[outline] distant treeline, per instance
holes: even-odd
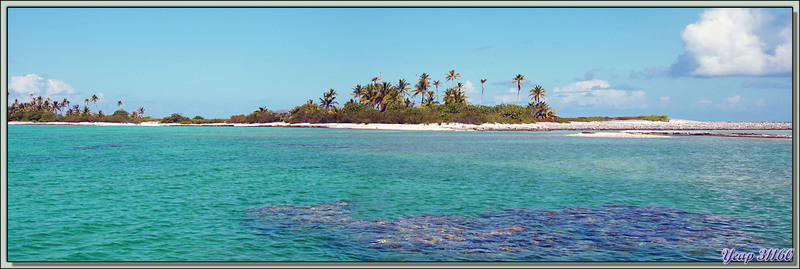
[[[342,106],[337,108],[337,90],[331,89],[323,93],[318,105],[313,99],[284,113],[280,113],[261,107],[247,115],[235,115],[227,119],[206,119],[200,116],[189,118],[178,113],[159,119],[144,117],[145,111],[141,107],[130,113],[122,109],[123,101],[117,101],[119,109],[110,115],[105,115],[101,109],[94,113],[89,106],[90,102],[96,104],[99,99],[96,95],[84,100],[85,106],[71,105],[69,100],[53,101],[48,98],[30,96],[32,101],[22,104],[16,99],[8,109],[8,119],[12,121],[67,122],[105,122],[138,123],[145,121],[159,121],[163,123],[194,124],[221,123],[267,123],[276,122],[299,123],[363,123],[424,124],[452,122],[470,124],[497,123],[531,123],[543,121],[552,122],[622,120],[635,119],[657,121],[668,121],[668,116],[608,117],[559,118],[546,102],[547,92],[545,88],[535,84],[529,91],[530,102],[524,106],[519,106],[519,94],[522,88],[521,82],[527,80],[523,74],[517,74],[511,81],[517,85],[517,104],[503,104],[492,106],[476,105],[470,104],[464,90],[465,84],[459,81],[460,74],[451,69],[443,78],[447,81],[453,81],[452,87],[443,90],[443,96],[438,95],[442,82],[438,80],[431,81],[429,74],[423,73],[413,86],[402,78],[396,83],[382,81],[382,76],[372,78],[370,83],[354,86],[351,93],[353,97]],[[481,79],[481,105],[483,99],[484,85],[487,79]],[[421,98],[418,106],[414,100],[417,96]]]
[[[121,108],[123,105],[122,101],[117,101],[118,109],[110,115],[105,114],[102,110],[92,111],[89,104],[94,103],[97,109],[96,103],[100,100],[95,94],[83,101],[84,107],[73,103],[69,100],[65,98],[61,100],[53,100],[39,96],[35,97],[31,94],[31,101],[23,103],[16,99],[11,104],[7,109],[8,121],[62,122],[107,122],[130,123],[138,123],[146,121],[152,121],[153,119],[149,117],[144,117],[145,109],[141,107],[133,111],[129,112]]]
[[[144,108],[130,113],[120,108],[110,115],[105,115],[102,111],[92,112],[88,107],[66,110],[63,114],[48,101],[44,100],[39,106],[37,100],[27,105],[12,104],[8,109],[9,121],[62,122],[101,122],[140,123],[146,121],[158,121],[162,123],[197,124],[220,123],[266,123],[277,122],[300,123],[407,123],[411,124],[456,122],[469,124],[496,123],[521,123],[587,121],[634,120],[668,121],[668,116],[609,117],[547,118],[536,117],[538,109],[531,104],[525,107],[511,104],[504,104],[493,106],[484,106],[462,103],[432,104],[416,107],[409,107],[399,104],[392,104],[382,111],[369,105],[350,100],[340,108],[333,106],[326,108],[311,101],[283,113],[277,112],[261,107],[247,115],[235,115],[227,119],[206,119],[201,116],[190,118],[177,113],[160,119],[142,116]]]
[[[536,118],[536,109],[532,106],[523,107],[511,104],[505,104],[493,106],[482,106],[459,103],[417,107],[406,107],[398,105],[389,106],[386,110],[382,111],[364,104],[348,101],[342,108],[326,109],[313,103],[309,103],[293,108],[287,113],[278,113],[264,108],[254,111],[248,115],[231,116],[230,123],[263,123],[276,122],[299,123],[360,123],[423,124],[452,122],[470,124],[497,123],[504,123],[567,122],[576,121],[581,122],[619,120],[635,120],[668,121],[668,116],[659,115],[628,117],[616,117]]]

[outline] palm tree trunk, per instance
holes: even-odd
[[[483,99],[484,89],[484,88],[482,84],[482,89],[481,98],[480,105],[482,106]]]

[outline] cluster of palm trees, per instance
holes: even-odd
[[[355,100],[360,103],[368,105],[381,111],[385,111],[391,104],[399,104],[408,107],[413,106],[413,102],[408,97],[410,84],[404,79],[400,79],[396,84],[386,81],[375,80],[373,77],[373,82],[363,86],[359,84],[354,87],[351,100]]]
[[[432,80],[428,73],[423,73],[419,78],[413,89],[409,88],[410,84],[405,79],[401,79],[396,83],[382,81],[382,75],[372,78],[370,83],[365,86],[359,84],[352,88],[351,100],[384,111],[391,105],[396,104],[406,107],[412,107],[416,104],[412,100],[420,96],[420,106],[440,105],[439,87],[443,83],[439,80]],[[464,91],[465,84],[459,81],[462,76],[453,69],[444,75],[445,82],[452,82],[452,87],[445,89],[441,96],[443,104],[458,103],[470,104]],[[555,113],[544,100],[547,95],[545,88],[539,85],[535,85],[529,94],[532,102],[527,105],[532,109],[535,117],[543,119],[556,117]],[[326,109],[335,109],[338,103],[334,101],[338,95],[334,89],[330,89],[319,99],[322,107]],[[517,97],[517,105],[519,105],[519,97],[522,86],[522,82],[528,80],[523,74],[517,74],[511,81],[518,86]],[[480,79],[481,85],[481,104],[482,106],[486,79]],[[435,91],[431,90],[431,86],[435,86]],[[313,104],[313,100],[309,100],[308,104]]]
[[[9,108],[9,114],[19,111],[29,112],[38,110],[43,111],[49,111],[55,113],[59,113],[63,109],[69,107],[69,101],[65,98],[61,101],[54,101],[49,98],[43,98],[42,96],[34,97],[33,94],[30,94],[31,101],[26,103],[22,103],[16,99],[14,100]]]
[[[550,109],[549,105],[544,101],[546,94],[546,89],[540,85],[534,85],[529,94],[532,102],[528,104],[528,107],[532,109],[534,117],[541,119],[548,119],[555,118],[557,111]],[[522,81],[526,81],[527,79],[524,75],[518,74],[512,79],[512,83],[516,83],[518,87],[517,96],[517,105],[519,105],[519,94],[521,90],[521,85]]]
[[[103,117],[104,115],[103,110],[98,110],[95,114],[89,107],[89,103],[93,103],[97,109],[97,102],[101,99],[95,94],[88,98],[84,99],[85,106],[81,107],[80,105],[71,105],[71,102],[67,98],[63,98],[61,101],[53,100],[49,97],[45,98],[41,96],[34,97],[34,94],[30,94],[31,101],[27,102],[21,102],[16,98],[8,109],[9,116],[19,111],[25,112],[40,111],[48,112],[59,115],[70,116],[76,115],[85,116],[94,116]],[[130,117],[137,118],[143,117],[145,113],[144,108],[140,107],[135,111],[131,112]],[[118,100],[117,104],[121,108],[123,102]],[[8,92],[7,96],[11,94]]]
[[[442,83],[438,80],[432,80],[428,73],[423,73],[411,90],[410,83],[404,79],[400,79],[397,83],[393,83],[385,81],[381,81],[381,77],[372,78],[372,82],[363,86],[359,84],[353,87],[351,95],[354,95],[351,99],[362,104],[366,104],[382,111],[393,104],[397,104],[406,107],[413,107],[416,103],[411,100],[420,95],[420,105],[425,106],[440,104],[438,90]],[[466,94],[463,91],[465,84],[459,81],[460,74],[452,70],[443,77],[448,81],[453,81],[453,87],[446,89],[443,95],[441,96],[444,103],[468,103]],[[429,90],[433,84],[435,91]]]
[[[529,103],[529,107],[532,108],[534,118],[544,119],[548,119],[555,118],[557,111],[550,109],[549,105],[544,101],[546,94],[546,89],[540,85],[534,85],[532,89],[530,90],[529,95],[531,98],[532,103]]]

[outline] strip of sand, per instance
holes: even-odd
[[[792,123],[768,122],[704,122],[673,119],[668,122],[664,122],[637,120],[621,120],[586,122],[573,122],[565,123],[543,122],[528,124],[511,124],[487,123],[479,125],[456,123],[428,124],[386,124],[378,123],[374,124],[352,123],[320,123],[316,124],[304,123],[293,124],[282,122],[247,124],[218,123],[214,124],[166,124],[153,121],[139,124],[125,123],[89,122],[72,123],[60,122],[8,122],[9,125],[22,125],[26,124],[41,125],[70,125],[93,126],[205,126],[228,127],[289,127],[312,128],[360,129],[377,130],[437,131],[554,131],[561,130],[584,131],[612,131],[635,130],[655,131],[664,130],[679,130],[683,131],[696,130],[792,130]],[[663,135],[661,134],[642,134],[646,135]]]
[[[623,132],[615,133],[605,132],[597,133],[591,132],[593,133],[584,133],[568,134],[565,136],[588,137],[602,137],[625,138],[667,138],[670,136],[660,135],[641,134],[627,133]]]

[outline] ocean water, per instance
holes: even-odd
[[[568,132],[426,132],[292,128],[43,126],[10,125],[8,131],[8,261],[711,261],[720,262],[723,247],[756,253],[760,248],[792,248],[792,140],[715,137],[623,138],[567,137]]]

